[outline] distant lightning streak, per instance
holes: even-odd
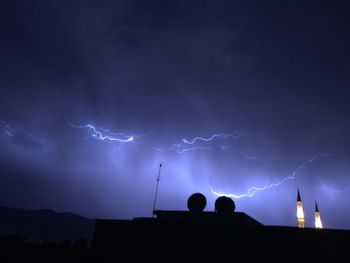
[[[350,190],[349,188],[345,188],[339,189],[332,187],[330,187],[325,185],[319,188],[324,191],[325,191],[330,194],[339,194],[349,192]]]
[[[40,146],[47,141],[46,139],[35,136],[31,133],[26,131],[22,128],[17,127],[16,129],[12,128],[7,122],[3,121],[1,121],[0,131],[1,131],[6,135],[13,138],[16,142],[20,141],[30,143],[33,147],[33,145]]]
[[[196,137],[191,140],[187,140],[186,138],[183,138],[182,141],[187,144],[193,144],[197,142],[195,141],[202,141],[207,142],[211,141],[216,138],[220,139],[220,140],[229,138],[233,138],[235,140],[239,139],[242,135],[242,133],[240,132],[236,132],[232,134],[215,134],[207,138],[201,137]]]
[[[165,148],[152,148],[155,150],[161,152],[174,151],[180,154],[191,151],[202,150],[212,150],[213,148],[214,147],[204,146],[203,147],[203,143],[206,144],[215,140],[216,138],[217,140],[232,139],[236,140],[238,139],[242,136],[242,132],[236,131],[234,133],[228,134],[222,134],[224,133],[216,134],[212,135],[208,137],[194,137],[193,139],[189,139],[183,138],[180,143],[174,144],[172,144],[172,146]],[[224,145],[219,147],[222,150],[228,149],[229,147]],[[187,147],[187,145],[194,145],[199,143],[201,142],[200,146]]]
[[[256,156],[249,155],[244,152],[240,152],[240,153],[244,158],[248,160],[261,162],[265,162],[268,160],[266,159],[262,159]]]
[[[112,132],[109,130],[97,127],[91,124],[82,125],[78,125],[80,126],[70,124],[70,126],[74,128],[78,128],[87,129],[87,130],[90,135],[90,136],[102,141],[108,140],[111,141],[116,141],[122,143],[128,143],[134,141],[134,138],[140,136],[131,136],[127,135],[124,133],[116,133]]]
[[[311,164],[317,159],[321,157],[325,157],[332,156],[329,154],[318,154],[320,155],[315,155],[311,158],[307,160],[300,165],[295,169],[293,170],[292,174],[275,183],[269,183],[271,184],[266,183],[264,186],[258,187],[254,186],[249,188],[246,193],[240,194],[224,193],[218,192],[213,190],[213,188],[210,189],[212,193],[213,194],[217,196],[224,196],[237,199],[244,198],[249,198],[253,197],[256,193],[267,190],[271,188],[279,186],[290,180],[294,180],[299,172],[304,169],[309,165]]]
[[[213,148],[207,147],[194,147],[186,148],[182,149],[174,146],[164,149],[162,149],[154,147],[153,149],[156,151],[160,152],[164,152],[173,150],[180,154],[190,151],[201,150],[210,150]]]
[[[319,188],[329,193],[333,194],[337,193],[341,193],[345,190],[341,190],[329,187],[330,186],[323,185],[325,186],[320,187],[322,188]]]

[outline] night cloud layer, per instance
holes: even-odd
[[[194,192],[203,192],[208,200],[207,210],[213,210],[215,192],[249,197],[235,198],[236,207],[266,224],[295,225],[296,193],[299,187],[304,203],[307,227],[313,225],[313,206],[316,198],[325,227],[349,228],[350,169],[349,165],[350,153],[349,91],[350,77],[350,31],[349,4],[345,1],[324,4],[317,1],[282,3],[278,1],[111,1],[107,0],[69,1],[7,1],[0,4],[0,205],[28,208],[47,208],[78,213],[90,217],[127,218],[151,215],[159,162],[163,163],[157,209],[186,209],[187,197]]]

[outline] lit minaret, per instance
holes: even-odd
[[[315,227],[318,228],[323,228],[322,222],[321,219],[319,210],[317,204],[316,200],[315,203]]]
[[[305,223],[304,214],[302,202],[300,196],[299,190],[298,188],[297,199],[297,215],[296,213],[297,217],[298,227],[300,228],[304,228],[304,221]]]

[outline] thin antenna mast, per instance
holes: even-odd
[[[160,162],[159,167],[157,178],[156,189],[155,193],[155,197],[153,206],[153,210],[152,213],[154,217],[154,213],[156,206],[157,197],[158,193],[158,190],[160,178],[161,172],[160,174],[162,165]]]

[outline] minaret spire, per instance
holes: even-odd
[[[318,228],[323,228],[322,222],[321,219],[320,214],[317,203],[315,200],[315,227]]]
[[[298,226],[300,228],[304,228],[304,225],[305,221],[303,207],[300,195],[299,189],[298,188],[297,197],[297,215],[296,213]]]

